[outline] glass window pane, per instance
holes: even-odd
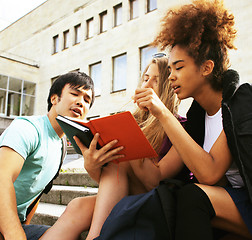
[[[37,84],[29,82],[25,81],[24,82],[23,92],[24,94],[33,95],[34,97],[35,93],[36,85]]]
[[[0,90],[0,115],[4,115],[5,113],[6,98],[6,91],[2,90]]]
[[[104,32],[108,30],[107,17],[107,11],[104,11],[104,12],[100,14],[100,33]]]
[[[18,79],[17,79],[10,77],[9,80],[9,90],[19,92],[21,92],[22,84],[22,80]]]
[[[139,1],[137,0],[130,0],[130,19],[133,19],[138,17],[139,15]]]
[[[55,53],[59,52],[59,36],[57,35],[53,37],[53,53]]]
[[[21,94],[11,93],[9,93],[8,96],[8,101],[7,112],[7,116],[19,116],[20,108]]]
[[[117,91],[126,89],[127,71],[126,72],[127,66],[127,58],[126,54],[116,57],[114,57],[113,62],[113,91]]]
[[[148,0],[148,7],[147,12],[153,11],[153,10],[157,9],[157,0]]]
[[[68,30],[64,32],[63,35],[64,41],[63,48],[65,49],[69,47],[69,39],[70,41],[69,36],[69,30]]]
[[[0,86],[1,86],[0,91],[0,115],[3,116],[11,116],[13,117],[21,115],[19,114],[26,115],[33,115],[34,113],[34,108],[36,89],[36,84],[34,83],[11,77],[9,77],[9,84],[8,81],[8,77],[0,75],[0,81],[1,79]],[[21,110],[20,112],[21,108],[22,106],[22,112]],[[8,87],[7,89],[7,85],[8,83]],[[21,103],[21,99],[22,97],[22,101]],[[2,88],[5,87],[6,89]]]
[[[6,76],[0,75],[0,88],[7,89],[7,83],[8,77]]]
[[[118,5],[114,7],[114,26],[117,26],[122,24],[122,4],[118,4]]]
[[[81,36],[81,24],[77,25],[75,27],[75,44],[80,43],[81,38],[80,34]]]
[[[87,38],[90,38],[94,36],[94,22],[92,17],[91,19],[87,20]]]
[[[34,107],[35,101],[35,97],[24,95],[23,94],[22,105],[22,116],[30,116],[34,114]]]
[[[90,66],[90,75],[93,81],[94,81],[95,93],[96,96],[101,95],[101,63],[96,63],[98,64],[94,64]]]
[[[152,58],[152,55],[156,53],[157,52],[157,48],[155,47],[145,47],[140,49],[141,53],[140,52],[141,56],[140,54],[141,60],[141,76],[146,67],[150,62]]]

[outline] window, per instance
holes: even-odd
[[[147,12],[150,12],[156,9],[157,9],[157,0],[147,0]]]
[[[157,52],[157,48],[153,47],[144,47],[140,49],[140,59],[141,57],[140,61],[141,65],[140,64],[141,70],[141,74],[142,74],[146,67],[150,62],[152,58],[152,55],[156,53]]]
[[[130,0],[130,20],[131,20],[138,17],[139,15],[139,0]]]
[[[100,33],[102,33],[108,30],[107,15],[107,11],[103,11],[105,12],[100,13]]]
[[[80,68],[75,69],[68,72],[79,72],[80,70]]]
[[[6,104],[8,103],[6,103],[7,95],[7,89],[8,77],[6,76],[0,75],[0,116],[5,114],[6,111],[5,110],[7,106]]]
[[[69,48],[69,30],[65,31],[63,33],[63,49],[65,49]]]
[[[59,76],[57,76],[52,78],[51,79],[51,85],[56,81]]]
[[[74,38],[74,44],[76,44],[80,43],[81,37],[81,24],[79,24],[75,26],[74,29],[74,35],[75,33]]]
[[[101,77],[102,79],[101,74],[101,62],[98,63],[90,65],[89,72],[90,70],[90,76],[94,82],[95,97],[96,96],[102,95],[101,94]]]
[[[94,20],[95,19],[91,18],[86,21],[87,25],[87,29],[86,38],[88,39],[94,36]]]
[[[127,66],[127,56],[126,54],[122,54],[124,55],[117,56],[113,58],[113,83],[112,90],[113,92],[117,91],[124,90],[126,89],[127,71],[126,72]]]
[[[53,37],[53,54],[59,52],[59,35],[57,35]]]
[[[33,113],[35,102],[35,86],[37,86],[33,83],[29,83],[31,82],[24,81],[23,84],[22,105],[21,106],[22,112],[22,116],[28,116],[33,115]]]
[[[23,115],[21,116],[25,116],[34,115],[35,95],[36,84],[26,81],[6,76],[0,75],[0,115],[5,116],[12,116],[10,117],[18,116]]]
[[[5,103],[6,95],[4,91],[2,93],[0,89],[0,115],[3,115],[5,112]]]
[[[122,24],[122,3],[119,4],[115,6],[114,7],[114,27],[118,26]]]

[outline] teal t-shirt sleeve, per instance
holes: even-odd
[[[0,138],[0,147],[5,146],[9,147],[16,151],[19,154],[25,159],[26,159],[28,155],[34,152],[39,141],[39,134],[36,128],[32,123],[25,119],[15,119],[11,124],[3,133]]]

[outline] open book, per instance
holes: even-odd
[[[118,143],[113,147],[124,146],[124,149],[117,154],[123,154],[126,156],[117,160],[117,162],[143,158],[148,157],[157,157],[157,154],[150,144],[135,120],[131,113],[129,111],[125,112],[116,114],[91,120],[87,122],[78,119],[66,117],[58,115],[56,119],[68,138],[72,144],[77,153],[82,154],[78,146],[72,136],[77,136],[82,142],[86,147],[89,147],[95,133],[99,133],[100,136],[98,141],[97,148],[99,148],[105,145],[111,141],[117,139]]]

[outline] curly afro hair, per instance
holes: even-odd
[[[180,45],[186,48],[188,53],[199,66],[206,60],[213,60],[215,64],[212,76],[208,79],[215,90],[222,90],[222,79],[221,77],[228,68],[229,64],[229,60],[227,52],[227,49],[236,49],[233,43],[236,36],[236,30],[234,27],[234,18],[233,14],[228,12],[224,7],[223,0],[195,0],[190,4],[184,5],[178,8],[170,9],[166,14],[161,23],[161,30],[155,39],[153,43],[154,46],[159,46],[163,51],[166,47],[171,48],[176,45]]]

